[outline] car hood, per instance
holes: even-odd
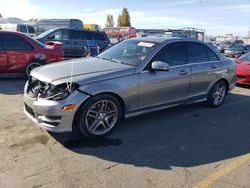
[[[56,85],[62,83],[71,81],[80,85],[91,83],[123,76],[129,75],[134,73],[135,67],[127,65],[117,63],[106,60],[95,58],[80,58],[80,59],[64,61],[43,66],[39,67],[35,69],[31,72],[31,76],[37,78],[38,80]]]

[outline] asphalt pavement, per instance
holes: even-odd
[[[38,127],[23,115],[23,103],[22,96],[25,80],[19,79],[0,79],[0,152],[0,187],[6,188],[21,187],[43,187],[58,187],[62,188],[77,187],[121,187],[197,187],[224,187],[228,188],[235,187],[250,187],[250,97],[250,87],[237,87],[226,99],[225,103],[220,108],[209,108],[200,103],[182,106],[150,113],[123,121],[110,136],[102,139],[94,140],[75,138],[68,134],[52,134]]]

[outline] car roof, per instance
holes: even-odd
[[[92,30],[86,29],[73,28],[65,27],[63,27],[59,28],[61,27],[58,28],[50,29],[51,33],[52,32],[59,29],[66,29],[70,30],[83,31],[94,32],[99,33],[103,33],[103,31]]]
[[[138,38],[133,38],[129,40],[136,40],[148,42],[162,43],[174,41],[185,41],[198,42],[202,42],[196,39],[191,39],[176,37],[136,37]]]
[[[0,30],[0,34],[1,33],[14,34],[23,36],[27,36],[26,35],[20,32],[12,31],[10,31]]]

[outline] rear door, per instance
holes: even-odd
[[[6,73],[8,68],[7,69],[7,64],[8,60],[6,51],[3,49],[3,41],[4,37],[3,34],[0,34],[0,73]]]
[[[71,46],[71,54],[74,56],[82,56],[83,52],[83,47],[84,45],[82,39],[82,31],[78,30],[69,30],[69,38]]]
[[[187,42],[187,56],[188,62],[190,65],[192,73],[191,78],[191,83],[189,93],[189,97],[193,97],[207,94],[208,91],[210,87],[220,75],[221,69],[221,64],[218,57],[210,48],[203,44],[198,42]]]
[[[186,64],[186,52],[185,43],[181,42],[173,42],[175,43],[168,44],[160,50],[149,64],[147,69],[140,73],[140,90],[139,107],[142,109],[149,108],[155,106],[159,106],[169,104],[187,99],[188,95],[188,91],[190,84],[190,77],[191,71],[189,65]],[[170,67],[168,71],[154,71],[150,70],[151,65],[153,61],[161,61],[169,64]]]
[[[5,35],[4,38],[3,43],[4,41],[4,49],[6,52],[8,58],[7,67],[7,73],[23,73],[24,70],[27,65],[32,59],[34,56],[34,47],[26,41],[26,40],[19,36],[14,34],[3,34]]]

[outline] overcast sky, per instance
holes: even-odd
[[[239,35],[246,36],[250,23],[250,0],[142,0],[138,1],[134,0],[125,0],[121,1],[117,0],[86,0],[43,0],[39,1],[35,0],[0,0],[0,13],[5,17],[16,17],[24,19],[35,18],[75,18],[80,19],[85,23],[95,23],[104,26],[107,14],[113,14],[116,21],[118,15],[121,11],[123,7],[127,7],[130,13],[132,25],[137,28],[174,28],[193,27],[205,29],[207,34],[213,35],[230,33]]]

